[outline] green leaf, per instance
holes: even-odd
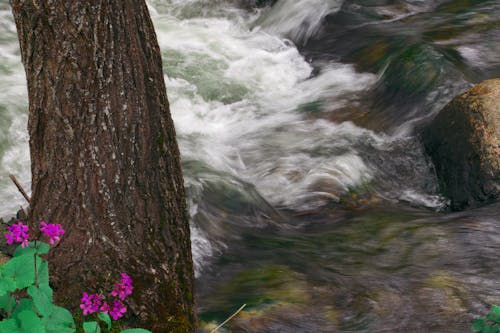
[[[0,296],[7,295],[8,295],[8,293],[13,291],[16,290],[16,285],[15,280],[8,276],[5,276],[0,278]]]
[[[496,314],[499,315],[500,315],[500,306],[496,305],[493,305],[492,308],[491,312]]]
[[[76,329],[75,323],[73,317],[69,311],[65,308],[53,305],[52,307],[52,311],[49,316],[42,319],[46,327],[46,333],[74,333]]]
[[[483,329],[485,325],[485,320],[482,318],[477,318],[473,320],[473,325],[472,323],[471,330],[474,332],[482,332]]]
[[[38,272],[38,282],[40,286],[44,285],[49,286],[49,273],[48,262],[43,260],[41,260],[41,262],[38,266],[37,264]]]
[[[17,323],[15,319],[5,319],[1,321],[0,322],[0,333],[20,333]]]
[[[28,293],[32,298],[35,306],[39,314],[44,317],[49,315],[52,311],[52,299],[53,293],[50,287],[46,285],[42,285],[38,287],[33,285],[27,288]]]
[[[108,314],[100,313],[98,314],[98,318],[107,324],[108,331],[110,329],[112,324],[110,316]]]
[[[497,314],[492,311],[493,312],[488,313],[486,317],[489,320],[496,323],[500,323],[500,315]]]
[[[8,277],[14,280],[16,284],[16,289],[23,289],[33,284],[35,281],[34,263],[35,257],[28,254],[24,255],[10,259],[4,266],[4,276]],[[41,264],[41,259],[37,257],[37,264]]]
[[[132,329],[127,329],[120,332],[122,333],[152,333],[151,331],[139,328],[134,328]]]
[[[35,242],[30,242],[28,246],[23,248],[20,244],[14,252],[13,256],[16,257],[24,255],[29,254],[33,256],[36,253],[40,255],[48,253],[50,249],[49,245],[43,242],[37,241],[36,244],[36,248],[35,246]]]
[[[20,312],[17,316],[18,323],[20,324],[20,333],[45,333],[45,328],[39,317],[38,317],[34,311],[25,310]]]
[[[36,250],[30,241],[30,245],[24,248],[20,245],[17,247],[13,254],[13,257],[18,257],[26,255],[34,256],[35,252],[36,254]]]
[[[100,327],[97,322],[93,321],[91,322],[84,322],[83,324],[83,328],[85,332],[86,333],[99,333],[101,332]]]
[[[32,299],[26,298],[22,298],[14,309],[11,316],[14,317],[18,315],[21,312],[26,310],[33,311],[35,310],[34,303]]]
[[[483,329],[482,333],[499,333],[499,328],[497,327],[492,326],[488,325],[486,325]]]
[[[5,312],[9,312],[13,310],[16,304],[16,302],[14,298],[9,294],[5,294],[1,296],[0,297],[0,309],[4,310]]]

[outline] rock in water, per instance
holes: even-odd
[[[494,201],[500,197],[500,79],[491,79],[478,84],[468,91],[452,100],[423,131],[422,138],[426,150],[434,162],[441,190],[451,201],[451,209],[456,210],[477,207]]]

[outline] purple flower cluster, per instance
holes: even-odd
[[[48,224],[44,221],[42,221],[41,223],[40,221],[41,229],[40,227],[41,232],[42,232],[49,237],[49,241],[50,245],[53,245],[60,240],[60,236],[61,236],[66,232],[62,228],[60,224]]]
[[[132,294],[133,289],[132,280],[126,273],[122,273],[121,276],[121,281],[117,282],[114,289],[111,293],[111,295],[115,297],[118,296],[119,299],[124,300],[128,295]]]
[[[28,233],[29,229],[28,226],[23,224],[20,220],[17,224],[13,224],[7,228],[9,230],[8,231],[5,235],[8,244],[19,243],[20,243],[23,248],[29,245],[29,237]]]
[[[113,307],[110,307],[108,303],[103,301],[103,295],[99,294],[92,294],[84,293],[81,299],[81,303],[80,307],[83,311],[83,315],[87,315],[92,314],[97,312],[101,312],[105,314],[109,314],[115,321],[122,317],[127,310],[126,306],[120,301],[116,299],[113,303]]]
[[[29,244],[29,227],[20,221],[8,227],[8,231],[5,235],[8,244],[21,243],[21,247],[27,247]],[[62,236],[65,232],[60,224],[48,224],[43,221],[40,223],[41,227],[40,228],[41,232],[48,236],[50,240],[50,245],[53,245],[60,240],[60,236]]]
[[[82,297],[81,299],[81,303],[80,307],[83,311],[83,314],[86,315],[94,313],[100,310],[103,305],[102,301],[103,297],[102,295],[96,294],[89,294],[84,292]]]
[[[122,317],[127,310],[127,309],[125,306],[122,302],[118,300],[114,300],[113,304],[113,308],[109,311],[109,315],[114,319],[112,320],[117,320]]]
[[[132,293],[133,289],[132,279],[125,273],[121,273],[121,280],[115,284],[113,291],[111,292],[111,296],[119,298],[121,300],[114,300],[112,307],[106,302],[102,302],[103,296],[99,294],[91,294],[83,293],[80,307],[83,311],[84,315],[100,312],[105,314],[109,314],[115,321],[122,317],[127,310],[126,306],[120,301],[123,300]]]

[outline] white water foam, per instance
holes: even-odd
[[[431,195],[417,192],[413,190],[404,190],[400,196],[399,200],[405,201],[421,206],[433,209],[439,211],[448,205],[449,205],[449,200],[439,195]]]
[[[282,36],[291,39],[295,42],[305,42],[318,31],[325,17],[330,14],[337,12],[342,5],[343,0],[280,0],[255,23],[260,26],[270,33]]]
[[[319,197],[331,197],[331,193],[315,191],[315,186],[339,193],[369,180],[373,174],[358,153],[348,148],[352,141],[381,140],[373,133],[349,123],[338,124],[318,119],[307,119],[301,109],[314,102],[325,103],[329,109],[343,106],[342,97],[368,88],[376,81],[375,75],[356,73],[351,66],[332,63],[322,64],[318,75],[312,76],[313,68],[298,52],[295,46],[263,31],[249,31],[247,27],[219,18],[198,18],[180,21],[166,15],[157,21],[159,42],[166,58],[183,69],[166,76],[172,112],[184,160],[202,160],[215,169],[225,171],[255,185],[261,194],[273,204],[296,208],[311,208],[323,202]],[[215,100],[205,85],[216,85],[216,96],[228,95],[227,101]],[[204,69],[199,63],[212,65]]]
[[[0,217],[12,216],[22,205],[26,205],[25,200],[8,177],[9,173],[15,175],[28,192],[30,187],[30,160],[28,147],[27,118],[27,92],[25,74],[21,63],[15,25],[14,25],[10,10],[0,10],[0,139]]]

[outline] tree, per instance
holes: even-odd
[[[56,302],[77,310],[82,291],[96,291],[105,287],[122,272],[128,273],[134,280],[136,288],[129,306],[139,323],[156,332],[196,332],[193,289],[194,281],[188,220],[179,153],[169,109],[162,69],[161,55],[152,23],[144,0],[11,0],[28,84],[29,106],[29,124],[32,178],[32,197],[30,205],[30,222],[43,220],[63,224],[66,234],[51,256]]]

